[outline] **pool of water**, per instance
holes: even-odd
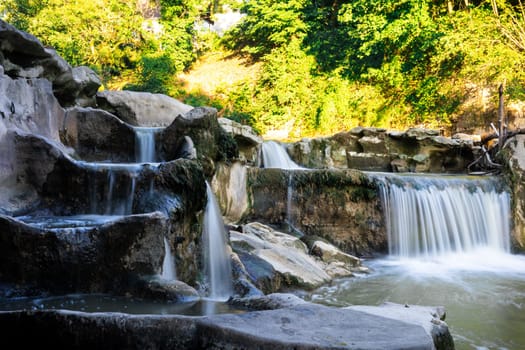
[[[304,299],[318,303],[336,306],[363,305],[379,305],[385,302],[392,302],[411,305],[444,306],[446,311],[446,321],[455,341],[456,349],[525,349],[525,256],[487,252],[477,254],[444,257],[430,261],[383,259],[364,261],[372,269],[372,273],[352,278],[340,279],[328,286],[324,286],[312,292],[301,295]]]
[[[28,298],[0,298],[0,311],[23,310],[67,310],[87,312],[116,312],[134,314],[177,315],[198,316],[228,313],[241,313],[246,311],[233,307],[227,303],[203,298],[185,302],[174,303],[164,302],[158,302],[136,298],[98,294],[68,294],[68,295],[40,298],[36,297]]]

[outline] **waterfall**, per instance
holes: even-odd
[[[176,268],[174,256],[171,251],[169,243],[166,237],[164,237],[164,247],[165,253],[162,267],[162,271],[161,276],[163,279],[170,280],[175,280],[177,279],[176,274]]]
[[[380,182],[381,196],[387,229],[390,255],[405,258],[411,257],[430,258],[455,253],[467,253],[482,249],[505,253],[510,251],[510,196],[504,189],[499,179],[494,178],[444,176],[414,176],[389,174],[372,176]]]
[[[135,135],[135,150],[136,162],[141,163],[152,162],[156,162],[157,160],[155,142],[155,136],[158,131],[163,128],[141,127],[134,127]]]
[[[205,272],[204,274],[207,281],[209,290],[208,297],[215,300],[226,300],[233,294],[231,265],[230,256],[227,247],[227,236],[219,206],[212,190],[208,182],[206,182],[207,192],[207,203],[204,216],[203,229],[203,255]]]
[[[289,156],[284,147],[280,144],[274,141],[267,141],[262,144],[262,152],[263,164],[264,168],[270,168],[293,169],[304,169],[295,163]]]

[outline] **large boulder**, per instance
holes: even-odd
[[[265,225],[258,223],[250,223],[242,226],[242,232],[235,230],[230,231],[230,241],[234,250],[238,255],[245,267],[249,277],[254,284],[265,293],[275,292],[285,287],[296,287],[310,289],[317,287],[330,281],[336,277],[344,277],[349,276],[360,267],[360,259],[356,258],[352,259],[347,255],[327,243],[323,245],[324,256],[311,255],[307,246],[298,238],[288,234],[276,231]],[[321,251],[318,247],[317,252]]]
[[[239,160],[251,165],[256,165],[259,151],[259,147],[263,140],[251,127],[236,122],[230,119],[224,118],[219,118],[218,120],[220,125],[227,133],[231,135],[236,142],[239,150]]]
[[[144,92],[126,91],[101,91],[96,94],[97,106],[115,115],[125,122],[135,126],[152,127],[165,127],[170,125],[179,115],[183,115],[190,111],[193,107],[185,104],[171,97],[161,94],[156,94]]]
[[[164,249],[162,238],[159,232],[167,232],[168,218],[160,213],[151,213],[124,217],[107,221],[91,226],[70,226],[59,218],[56,223],[58,227],[54,226],[48,221],[31,221],[28,217],[18,219],[0,215],[0,279],[5,283],[34,285],[39,288],[55,292],[101,292],[124,293],[130,289],[130,282],[137,280],[142,276],[160,274]]]
[[[13,78],[27,78],[31,79],[42,78],[52,83],[54,94],[63,106],[80,105],[94,105],[94,96],[101,84],[99,77],[88,67],[79,67],[73,68],[52,49],[44,46],[37,38],[32,35],[17,29],[4,21],[0,20],[0,63],[7,75]]]

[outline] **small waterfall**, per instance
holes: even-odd
[[[206,182],[207,192],[207,203],[204,216],[203,229],[203,253],[205,273],[204,274],[208,284],[209,289],[208,298],[216,300],[227,300],[233,293],[231,263],[229,253],[227,247],[227,236],[219,206],[212,190],[208,182]]]
[[[406,258],[410,257],[429,258],[455,253],[467,253],[482,249],[506,253],[510,251],[510,196],[503,188],[501,181],[496,178],[483,178],[447,176],[414,176],[389,174],[383,176],[373,175],[379,181],[388,234],[389,248],[389,255]]]
[[[293,169],[304,169],[304,168],[296,164],[289,156],[284,147],[280,144],[274,141],[267,141],[262,144],[262,152],[263,164],[264,168],[270,168]]]
[[[135,135],[135,150],[136,162],[140,163],[155,162],[157,161],[155,141],[155,134],[163,128],[141,127],[134,127]]]
[[[166,237],[164,237],[164,246],[165,254],[162,267],[162,271],[161,276],[163,279],[170,280],[175,280],[177,279],[176,274],[176,270],[175,259],[173,254],[171,251],[169,243]]]

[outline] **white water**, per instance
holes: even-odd
[[[135,148],[136,162],[139,163],[156,162],[157,160],[156,150],[155,143],[155,135],[163,128],[141,127],[134,127],[135,135]]]
[[[227,300],[233,293],[232,274],[230,257],[227,246],[227,236],[219,206],[210,185],[206,181],[207,191],[207,203],[204,216],[203,229],[203,237],[202,241],[203,247],[204,273],[208,287],[208,297],[213,300]]]
[[[162,271],[161,276],[163,279],[170,280],[177,280],[176,271],[175,259],[173,254],[171,251],[169,243],[166,237],[164,237],[164,247],[165,253],[162,267]]]
[[[265,141],[262,145],[262,149],[263,167],[266,168],[294,169],[304,169],[304,168],[295,163],[289,156],[284,147],[280,144],[274,141]]]
[[[459,254],[472,253],[479,250],[508,253],[510,249],[510,195],[502,189],[498,179],[492,178],[484,178],[445,176],[413,176],[392,174],[375,177],[381,181],[381,194],[385,215],[390,255],[401,258],[411,258],[428,259]]]

